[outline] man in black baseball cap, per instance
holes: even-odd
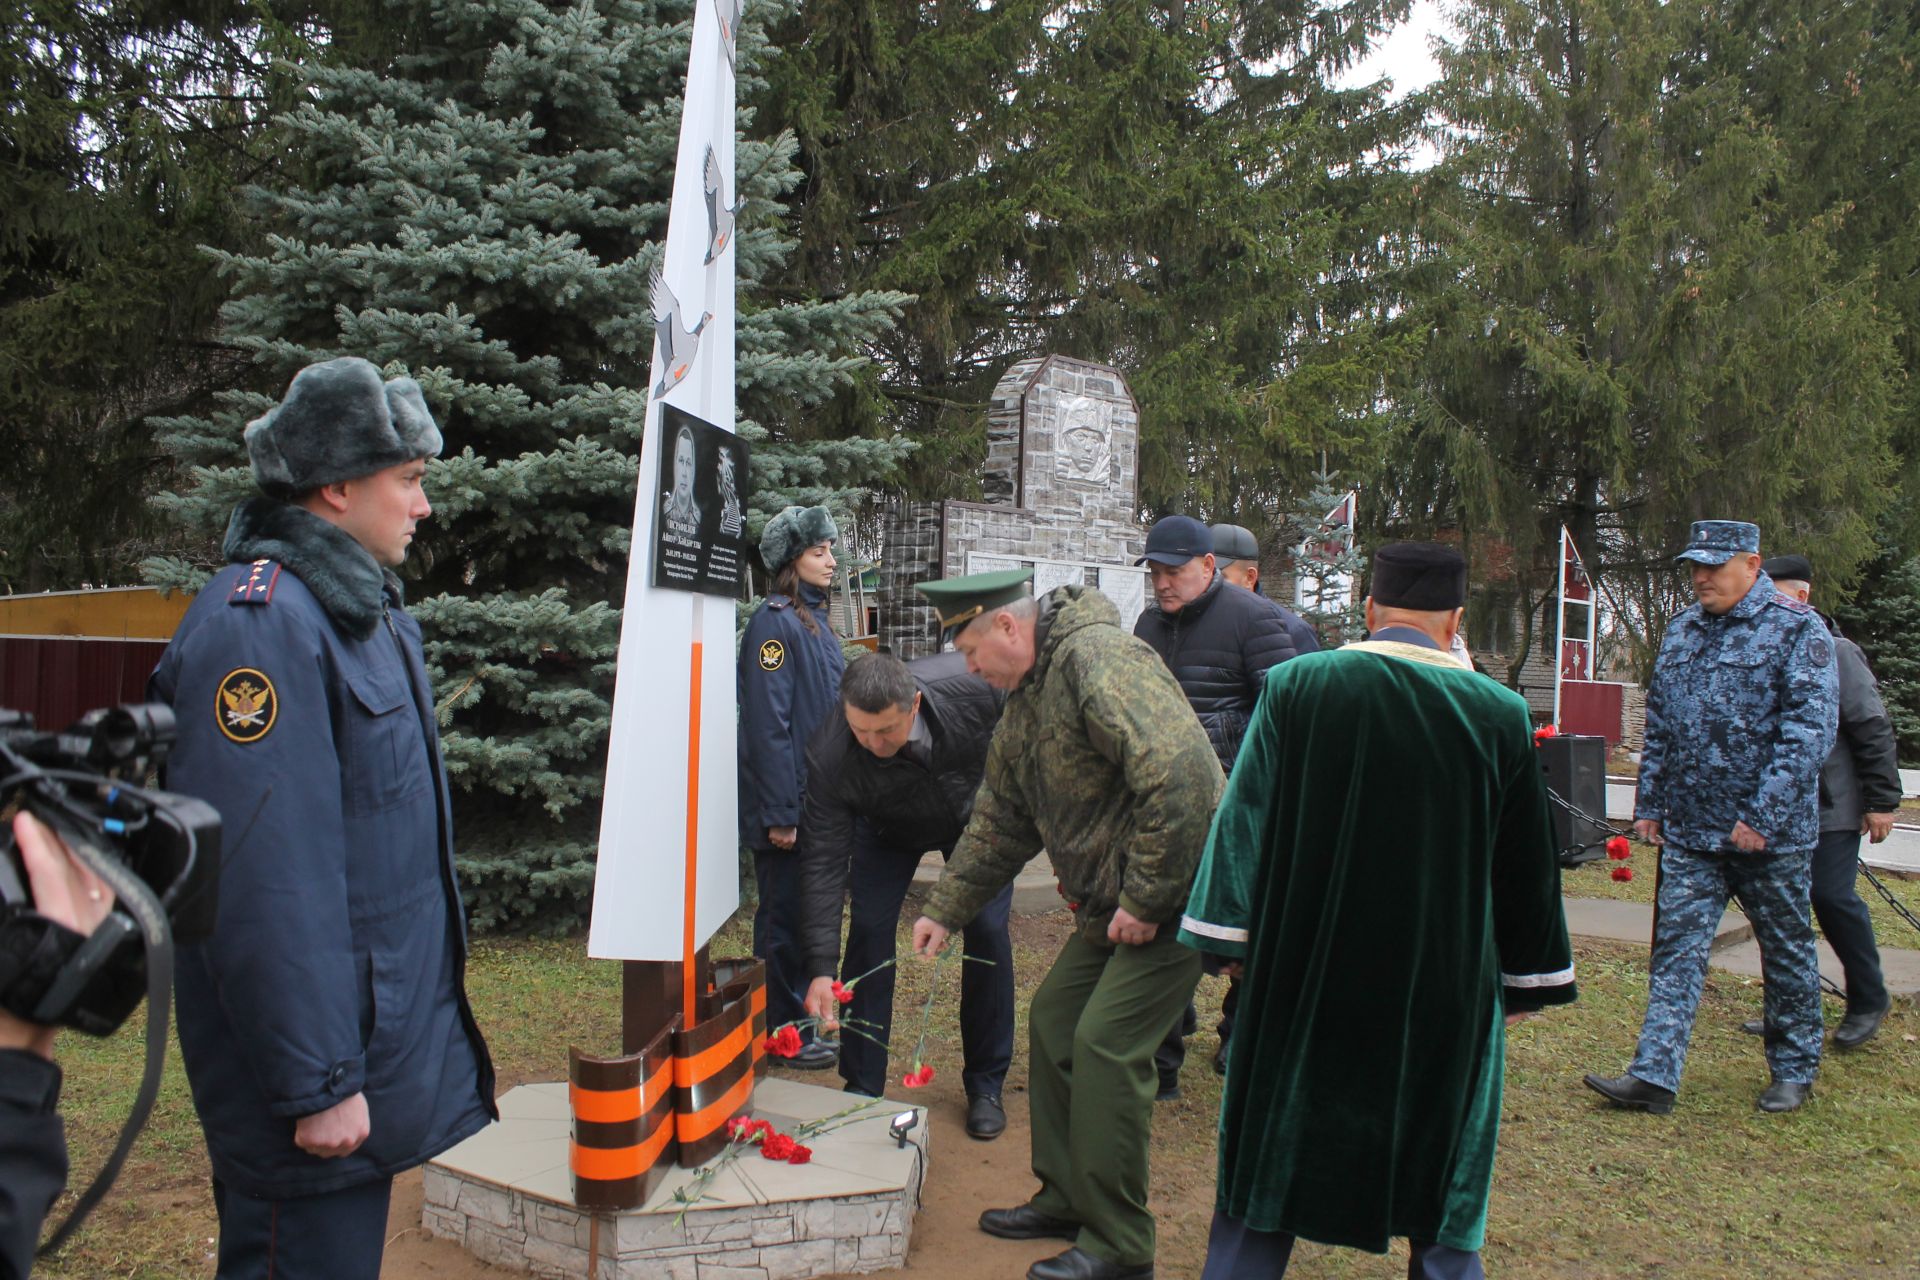
[[[1812,860],[1811,901],[1820,929],[1842,964],[1846,981],[1847,1013],[1832,1035],[1837,1048],[1856,1048],[1876,1034],[1890,1006],[1869,910],[1856,891],[1861,835],[1877,844],[1888,838],[1902,797],[1894,733],[1873,674],[1859,645],[1842,635],[1835,620],[1822,613],[1832,637],[1839,684],[1839,733],[1823,766],[1819,791],[1819,833]],[[1813,571],[1809,558],[1798,554],[1770,557],[1761,567],[1780,594],[1805,604],[1809,600]],[[1744,1025],[1753,1034],[1765,1033],[1763,1019]]]
[[[1270,668],[1319,645],[1307,624],[1268,600],[1231,585],[1216,570],[1214,531],[1195,518],[1178,515],[1163,518],[1150,529],[1141,561],[1148,566],[1154,600],[1136,621],[1133,633],[1156,651],[1176,678],[1212,744],[1224,771],[1231,773],[1245,730]],[[1161,1101],[1177,1096],[1185,1053],[1184,1035],[1196,1029],[1197,1012],[1190,1006],[1155,1056]],[[1224,1046],[1231,1033],[1231,1009],[1227,1009],[1221,1024],[1222,1051],[1215,1056],[1216,1069],[1224,1071]]]

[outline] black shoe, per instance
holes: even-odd
[[[1056,1256],[1038,1261],[1031,1266],[1027,1273],[1028,1280],[1153,1280],[1154,1263],[1130,1264],[1113,1263],[1084,1252],[1076,1247]]]
[[[979,1219],[979,1227],[988,1234],[1007,1239],[1057,1238],[1072,1241],[1077,1239],[1080,1229],[1077,1223],[1047,1215],[1037,1210],[1030,1203],[1006,1209],[990,1209],[983,1212]]]
[[[1211,1058],[1211,1064],[1214,1071],[1217,1075],[1225,1076],[1227,1068],[1227,1045],[1222,1043]]]
[[[786,1066],[803,1070],[822,1070],[834,1067],[838,1061],[838,1050],[836,1046],[822,1041],[813,1041],[803,1046],[797,1055],[783,1060]]]
[[[1784,1082],[1776,1080],[1761,1094],[1756,1104],[1759,1110],[1771,1113],[1781,1113],[1796,1110],[1812,1095],[1812,1084]]]
[[[1740,1029],[1743,1033],[1753,1036],[1765,1036],[1766,1025],[1763,1019],[1747,1020],[1741,1024]]]
[[[1890,1004],[1877,1010],[1849,1010],[1832,1035],[1836,1047],[1844,1049],[1855,1049],[1876,1035],[1890,1008]]]
[[[971,1138],[985,1141],[997,1138],[1006,1129],[1006,1117],[999,1096],[980,1095],[969,1098],[965,1130]]]
[[[1181,1091],[1178,1078],[1176,1077],[1170,1081],[1162,1079],[1154,1096],[1154,1101],[1161,1102],[1176,1100],[1181,1096]]]
[[[1676,1095],[1673,1091],[1651,1084],[1629,1074],[1611,1079],[1588,1073],[1583,1079],[1586,1086],[1601,1094],[1617,1106],[1661,1115],[1668,1114],[1673,1110]]]

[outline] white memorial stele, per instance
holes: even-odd
[[[734,24],[738,14],[732,0],[700,0],[695,9],[688,74],[664,253],[649,299],[657,324],[625,594],[588,953],[595,958],[687,962],[738,907],[734,603],[731,599],[655,587],[648,567],[663,496],[659,493],[661,405],[670,404],[731,433],[735,425],[735,170]]]

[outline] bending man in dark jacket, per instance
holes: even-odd
[[[833,991],[842,904],[852,891],[846,955],[839,967],[845,981],[857,980],[847,1013],[854,1026],[842,1036],[840,1071],[850,1091],[879,1097],[885,1086],[895,975],[891,966],[869,973],[893,957],[900,908],[922,855],[932,848],[950,856],[970,816],[1004,695],[967,671],[964,657],[948,653],[907,664],[892,656],[874,653],[848,666],[840,688],[841,710],[824,721],[807,746],[808,788],[802,818],[802,944],[811,981],[806,1008],[831,1029],[841,1010]],[[1000,1096],[1013,1048],[1014,994],[1008,918],[1012,889],[1009,883],[964,927],[964,955],[986,963],[962,964],[960,1021],[965,1060],[963,1082],[969,1101],[966,1131],[977,1139],[995,1139],[1006,1127]]]
[[[1842,635],[1833,619],[1821,614],[1832,634],[1839,686],[1839,725],[1837,741],[1822,767],[1819,794],[1820,830],[1812,861],[1811,901],[1820,929],[1842,963],[1846,981],[1847,1013],[1832,1035],[1837,1048],[1857,1048],[1876,1034],[1890,1007],[1869,911],[1857,892],[1860,836],[1879,844],[1889,836],[1902,797],[1894,733],[1873,674],[1859,646]],[[1805,556],[1789,555],[1768,559],[1762,567],[1781,594],[1806,603],[1811,592],[1811,564]],[[1754,1035],[1764,1032],[1764,1021],[1746,1025]]]
[[[219,1223],[219,1278],[373,1280],[380,1273],[392,1178],[480,1130],[494,1114],[492,1066],[464,991],[465,917],[456,881],[446,782],[419,626],[402,608],[397,577],[418,521],[431,514],[421,479],[442,438],[413,379],[387,381],[367,360],[344,358],[310,366],[295,377],[282,403],[245,430],[254,476],[264,493],[236,509],[224,542],[229,564],[198,593],[149,682],[149,696],[173,706],[179,725],[166,782],[220,810],[226,831],[216,930],[206,942],[179,948],[176,989],[181,1052],[210,1153]]]
[[[1152,647],[1170,669],[1200,721],[1226,774],[1230,775],[1270,667],[1320,647],[1310,626],[1282,605],[1230,584],[1216,569],[1215,533],[1197,519],[1170,515],[1152,526],[1141,563],[1149,567],[1153,600],[1135,623],[1134,634]],[[1175,1098],[1186,1051],[1184,1036],[1196,1030],[1196,1010],[1190,1005],[1155,1055],[1160,1100]],[[1224,995],[1214,1069],[1223,1074],[1238,996],[1237,977]]]

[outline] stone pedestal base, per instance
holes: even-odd
[[[896,1268],[904,1265],[931,1138],[924,1108],[904,1148],[888,1134],[890,1120],[910,1106],[878,1102],[871,1114],[810,1141],[812,1162],[795,1167],[746,1152],[711,1179],[698,1206],[682,1213],[673,1193],[692,1184],[699,1171],[674,1170],[641,1210],[593,1214],[572,1204],[567,1159],[570,1119],[564,1083],[517,1087],[500,1099],[501,1121],[426,1166],[423,1225],[434,1235],[461,1243],[481,1261],[541,1276],[595,1277],[599,1280],[785,1280]],[[789,1133],[796,1124],[840,1112],[860,1101],[843,1092],[771,1078],[758,1084],[752,1114]]]

